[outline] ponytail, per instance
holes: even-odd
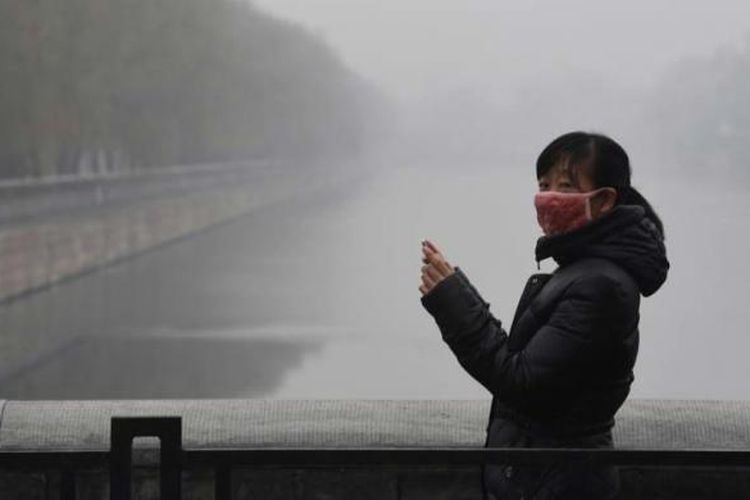
[[[646,215],[655,225],[663,241],[665,239],[663,223],[650,204],[641,194],[636,188],[631,185],[628,185],[617,188],[619,193],[618,200],[618,204],[640,205],[645,209]]]

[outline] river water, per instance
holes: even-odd
[[[381,170],[333,192],[300,197],[289,203],[265,207],[237,220],[5,306],[0,311],[6,369],[0,383],[1,397],[15,399],[145,398],[366,398],[469,399],[490,397],[486,390],[460,367],[420,302],[421,239],[432,238],[452,264],[461,266],[498,317],[508,328],[520,293],[528,275],[538,271],[532,254],[538,230],[532,203],[535,186],[534,174],[492,167],[471,169],[407,167]],[[665,223],[671,272],[666,285],[654,296],[642,299],[640,350],[631,397],[662,398],[747,399],[750,368],[746,362],[750,335],[743,320],[750,272],[746,265],[747,227],[750,205],[745,186],[692,182],[663,175],[633,181],[652,202]],[[553,271],[554,261],[543,261],[542,271]]]

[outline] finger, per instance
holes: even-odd
[[[429,290],[430,289],[436,284],[434,280],[428,275],[423,273],[421,277],[422,280],[425,286],[427,286]]]
[[[441,256],[443,255],[443,251],[439,249],[437,245],[431,241],[429,240],[425,240],[427,241],[427,245],[432,252],[433,253]]]
[[[442,276],[446,277],[454,272],[454,268],[445,258],[437,249],[435,245],[430,240],[423,240],[422,248],[424,253],[422,260],[423,263],[429,263],[435,265],[436,269],[440,272]]]
[[[428,274],[431,278],[437,282],[441,280],[441,279],[445,277],[442,272],[437,269],[434,265],[430,264],[423,267],[423,272]]]
[[[440,278],[441,279],[447,277],[450,273],[446,271],[443,267],[438,264],[440,263],[433,263],[431,268],[433,273],[431,276],[433,279],[436,273]]]
[[[430,240],[424,240],[428,247],[435,253],[441,253],[438,247]]]
[[[427,251],[427,255],[431,255],[433,260],[437,261],[438,260],[446,260],[445,256],[442,253],[435,245],[430,242],[426,247]]]
[[[431,253],[427,258],[429,263],[435,265],[440,270],[446,268],[442,265],[447,262],[446,261],[445,257],[439,254]]]
[[[441,254],[437,253],[431,248],[429,246],[425,245],[424,247],[423,245],[424,254],[425,258],[429,260],[427,261],[433,262],[436,260],[443,258]]]
[[[423,240],[422,243],[422,247],[425,251],[430,253],[434,253],[438,252],[438,251],[434,244],[433,244],[428,240]]]
[[[419,289],[422,293],[423,295],[426,294],[429,290],[425,285],[421,284],[419,287]]]
[[[443,276],[447,276],[453,273],[453,266],[448,263],[448,262],[444,260],[440,260],[432,264]]]

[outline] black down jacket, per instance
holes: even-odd
[[[651,219],[647,218],[642,206],[617,204],[613,209],[574,231],[537,239],[536,262],[552,256],[559,266],[552,273],[534,273],[528,280],[520,298],[509,334],[459,267],[420,299],[425,309],[434,317],[442,336],[462,367],[493,395],[485,447],[611,447],[615,413],[629,394],[638,347],[640,295],[650,296],[665,282],[669,266],[663,241]],[[541,465],[492,464],[482,468],[484,500],[526,499],[617,499],[619,476],[616,467],[601,465],[594,469],[563,462]]]

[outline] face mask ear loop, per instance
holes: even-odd
[[[585,204],[585,213],[588,221],[591,221],[592,219],[591,209],[590,204],[590,199],[595,195],[592,193],[596,193],[600,191],[605,188],[601,188],[594,190],[590,195],[586,197]]]

